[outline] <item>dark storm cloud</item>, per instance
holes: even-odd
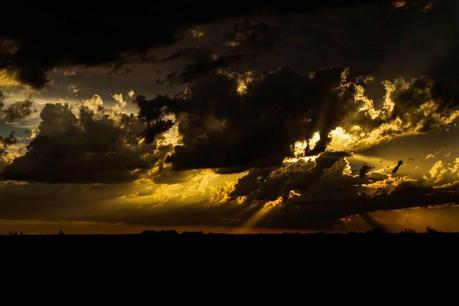
[[[6,97],[0,89],[0,123],[13,123],[17,121],[25,118],[29,116],[34,112],[33,105],[34,104],[31,100],[27,100],[16,102],[5,107],[4,101]]]
[[[275,216],[265,225],[276,226],[283,224],[295,224],[300,227],[303,222],[330,222],[346,216],[381,210],[401,209],[412,207],[456,203],[459,195],[456,183],[447,188],[433,188],[428,181],[416,180],[406,182],[395,177],[403,165],[402,160],[391,170],[391,174],[371,173],[372,167],[365,165],[358,171],[357,175],[350,174],[346,158],[350,156],[347,152],[326,152],[327,143],[326,139],[323,148],[316,150],[314,154],[325,151],[314,160],[306,161],[302,160],[273,167],[261,167],[257,165],[244,177],[239,180],[230,196],[234,199],[243,197],[250,203],[258,201],[266,202],[281,199],[282,203],[276,210]],[[425,133],[439,126],[447,126],[454,122],[447,119],[457,113],[458,107],[455,91],[449,87],[424,78],[417,78],[409,81],[401,79],[394,82],[395,86],[391,87],[389,97],[393,103],[393,110],[386,115],[382,112],[372,120],[365,111],[360,112],[360,106],[346,100],[325,98],[338,108],[329,107],[320,117],[328,128],[321,131],[321,135],[328,135],[328,132],[339,124],[352,126],[357,123],[362,127],[370,126],[373,131],[382,130],[381,138],[388,137],[392,139],[405,132],[405,127],[417,133]],[[349,77],[340,74],[344,85],[335,85],[327,88],[347,88],[340,97],[344,98],[348,94],[355,94],[357,86],[365,86],[357,76],[355,83],[349,82]],[[394,120],[402,122],[399,128],[382,129],[384,125],[393,124]],[[329,86],[329,83],[318,82],[315,86]],[[319,105],[323,105],[323,101],[315,97]],[[283,88],[287,93],[292,89]],[[249,97],[253,87],[248,90]],[[289,86],[295,83],[288,81]]]
[[[10,136],[4,137],[0,136],[0,170],[6,163],[6,158],[8,154],[7,150],[9,146],[13,145],[17,143],[17,139],[14,132],[12,132],[8,135]]]
[[[435,189],[431,187],[419,185],[414,183],[404,183],[395,192],[381,194],[374,197],[368,197],[352,193],[349,195],[342,193],[340,198],[323,198],[319,200],[304,202],[290,203],[276,209],[257,225],[263,227],[285,227],[315,229],[325,229],[335,228],[340,225],[341,221],[340,219],[355,215],[361,215],[377,211],[384,211],[399,210],[411,208],[439,206],[446,205],[450,205],[459,201],[459,189],[457,185],[447,189]],[[343,230],[347,230],[344,226]]]
[[[459,10],[458,1],[446,0],[444,1],[403,1],[404,7],[393,8],[392,1],[368,1],[363,5],[355,5],[333,9],[326,9],[297,14],[261,16],[250,18],[235,18],[202,26],[203,36],[199,40],[210,54],[215,53],[225,56],[230,52],[243,56],[242,60],[227,62],[225,69],[231,71],[270,71],[285,63],[300,71],[312,71],[324,67],[340,65],[351,68],[353,72],[360,74],[370,74],[383,79],[393,79],[403,76],[408,79],[422,76],[439,81],[457,81],[456,73],[459,69],[459,63],[456,56],[459,46],[457,38],[459,25],[455,16]],[[370,96],[379,94],[381,90],[375,87]],[[172,73],[171,78],[178,78],[183,72]],[[194,65],[190,65],[182,71],[193,71]],[[210,70],[216,68],[206,63]],[[422,49],[418,46],[431,46]]]
[[[431,9],[427,10],[420,9],[423,5],[412,4],[426,1],[402,1],[408,4],[402,8],[394,9],[391,3],[376,3],[369,0],[366,5],[320,11],[261,21],[279,31],[280,42],[271,50],[260,52],[248,62],[244,62],[250,69],[252,62],[259,66],[273,68],[273,65],[288,64],[302,71],[315,70],[322,66],[339,65],[351,67],[352,71],[361,74],[370,74],[387,79],[393,79],[402,75],[409,78],[424,75],[437,80],[444,79],[457,80],[455,71],[459,70],[459,63],[456,56],[459,46],[457,38],[459,26],[456,16],[459,9],[459,2],[451,0],[432,1]]]
[[[144,170],[148,167],[148,163],[140,158],[142,148],[136,145],[130,145],[131,131],[130,121],[135,119],[125,115],[119,123],[105,116],[97,117],[86,108],[81,108],[79,119],[73,114],[67,105],[57,104],[47,104],[40,114],[42,121],[39,127],[39,134],[29,145],[25,155],[16,159],[1,172],[1,177],[8,180],[29,181],[56,183],[72,182],[77,183],[87,182],[102,183],[117,183],[131,180],[136,177],[135,170]]]
[[[14,132],[11,132],[9,136],[5,137],[0,136],[0,143],[3,147],[7,147],[9,146],[17,143],[17,139],[14,134]]]
[[[340,126],[349,129],[358,125],[363,136],[356,140],[371,146],[400,136],[421,134],[443,127],[448,127],[457,120],[458,100],[456,87],[422,77],[406,80],[402,78],[386,82],[386,93],[377,100],[369,102],[362,100],[371,84],[379,82],[371,78],[365,82],[363,76],[353,76],[348,69],[334,67],[320,70],[307,75],[298,73],[284,65],[276,71],[265,74],[252,72],[241,74],[211,71],[194,77],[185,92],[173,98],[162,96],[149,100],[141,96],[136,101],[140,109],[139,116],[148,126],[145,135],[148,142],[153,142],[156,136],[168,130],[177,122],[184,144],[175,148],[175,153],[168,158],[175,170],[185,170],[207,168],[218,169],[222,173],[238,172],[253,167],[279,166],[285,157],[293,156],[292,146],[295,142],[309,140],[317,130],[322,137],[313,147],[304,154],[315,155],[326,150],[330,140],[328,136],[332,130]]]
[[[189,60],[191,62],[185,66],[181,72],[177,72],[167,75],[165,79],[159,79],[158,82],[163,83],[167,82],[173,84],[177,84],[189,82],[195,78],[213,71],[227,67],[233,63],[242,60],[243,56],[239,54],[232,54],[222,55],[217,52],[212,52],[208,50],[200,49],[195,49],[191,50],[187,50],[171,55],[166,61],[180,58]]]
[[[253,23],[248,20],[242,22],[237,24],[234,24],[232,28],[224,33],[224,39],[226,43],[229,47],[236,48],[243,48],[248,47],[257,50],[268,50],[274,47],[276,43],[280,40],[279,34],[269,25],[263,22]]]
[[[311,185],[317,182],[323,175],[325,170],[332,168],[337,162],[342,161],[344,157],[350,156],[350,153],[340,152],[326,152],[319,157],[315,162],[309,162],[301,161],[287,167],[282,167],[275,169],[255,169],[250,171],[248,175],[240,179],[231,195],[233,197],[247,196],[247,200],[265,200],[269,201],[275,200],[281,197],[288,200],[291,190],[305,190]]]
[[[218,36],[208,39],[202,31],[204,38],[198,39],[209,43],[203,46],[192,48],[188,48],[175,52],[168,56],[162,59],[146,59],[146,61],[161,63],[165,63],[173,61],[185,61],[184,67],[179,72],[173,72],[158,80],[158,84],[177,84],[189,82],[195,78],[216,70],[236,66],[242,62],[251,61],[251,57],[256,56],[258,51],[263,52],[263,50],[268,51],[273,48],[276,42],[280,39],[278,34],[267,24],[263,22],[259,22],[253,23],[248,20],[244,20],[227,26],[231,28],[228,30],[224,30],[223,37]]]
[[[35,112],[33,108],[33,102],[29,100],[26,100],[14,103],[5,108],[2,102],[0,100],[0,122],[12,123],[18,120],[23,119],[29,116]]]
[[[457,38],[459,27],[457,16],[459,5],[458,1],[448,0],[431,1],[423,0],[405,1],[406,5],[396,10],[391,16],[391,23],[381,28],[391,35],[386,38],[393,43],[386,48],[386,53],[381,69],[382,73],[392,74],[397,73],[402,75],[411,74],[411,76],[426,75],[437,80],[457,80],[456,72],[459,68],[459,62],[456,55],[459,48],[459,42]],[[423,45],[430,47],[423,49],[418,47]]]
[[[157,134],[172,126],[172,120],[162,120],[169,114],[175,115],[184,144],[176,147],[175,152],[168,160],[175,170],[183,170],[207,168],[225,168],[226,172],[233,168],[240,172],[243,168],[280,165],[284,158],[292,155],[292,144],[299,140],[310,139],[315,131],[320,131],[322,135],[327,135],[348,113],[353,111],[354,87],[344,85],[348,71],[339,67],[330,68],[316,72],[314,76],[300,75],[287,66],[277,70],[247,84],[247,93],[238,92],[240,77],[221,73],[212,73],[196,79],[190,85],[187,93],[183,96],[172,98],[161,96],[149,101],[142,97],[137,100],[140,110],[140,118],[148,123],[147,137],[151,142]],[[324,136],[313,150],[307,153],[312,154],[324,151],[329,140]]]
[[[176,40],[176,31],[182,27],[218,20],[223,18],[249,16],[257,12],[297,13],[317,9],[364,4],[369,1],[357,0],[336,0],[300,2],[296,1],[233,1],[225,3],[212,3],[185,0],[181,1],[157,1],[150,3],[135,1],[128,4],[98,4],[81,1],[74,5],[57,3],[49,4],[42,3],[38,4],[30,3],[26,5],[16,2],[4,3],[2,8],[5,13],[0,21],[0,29],[1,44],[6,51],[0,53],[0,68],[6,68],[16,74],[20,81],[38,88],[44,86],[47,82],[46,72],[55,67],[70,65],[79,65],[88,66],[113,62],[119,60],[122,53],[129,52],[143,52],[150,48],[170,44]]]
[[[108,210],[102,211],[97,204],[101,201],[123,196],[127,184],[113,185],[89,184],[74,184],[58,183],[54,184],[42,183],[25,184],[10,181],[0,183],[0,193],[2,200],[0,204],[0,219],[7,219],[38,220],[87,220],[88,211],[97,214],[109,214]]]
[[[268,21],[248,21],[225,28],[223,39],[243,49],[255,49],[266,55],[264,65],[270,62],[277,66],[284,63],[293,65],[302,70],[314,70],[321,65],[337,65],[350,66],[354,71],[384,75],[392,78],[402,74],[426,74],[430,77],[455,78],[459,63],[455,55],[459,49],[456,38],[458,25],[455,15],[458,9],[457,1],[398,1],[406,4],[394,10],[392,1],[337,0],[296,2],[288,1],[233,1],[223,4],[201,3],[194,1],[157,1],[153,4],[132,3],[128,5],[113,4],[109,5],[79,3],[70,9],[62,4],[46,5],[27,4],[27,10],[16,3],[4,3],[4,11],[8,12],[0,22],[0,66],[14,72],[20,80],[36,87],[43,87],[47,81],[46,73],[55,67],[78,65],[88,66],[106,64],[123,65],[126,54],[144,55],[149,49],[174,43],[178,39],[177,31],[185,27],[211,22],[215,24],[221,23],[228,17],[239,17],[246,18],[254,15],[289,16],[280,23],[281,34],[274,30]],[[273,45],[282,49],[271,52]],[[21,22],[16,22],[17,13],[21,16]],[[258,63],[258,56],[254,56],[251,61]],[[424,49],[418,46],[432,46]],[[280,40],[283,44],[275,44]]]
[[[400,118],[404,121],[409,122],[415,122],[419,123],[418,129],[422,132],[427,132],[438,126],[438,121],[434,118],[425,118],[421,112],[416,113],[422,106],[432,101],[435,101],[435,111],[442,114],[447,114],[458,109],[459,105],[459,86],[454,83],[436,82],[425,77],[419,77],[413,79],[404,86],[400,86],[392,93],[392,97],[395,107],[392,113],[392,118]]]

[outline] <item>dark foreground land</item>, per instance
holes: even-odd
[[[63,233],[55,234],[30,235],[14,232],[7,235],[0,235],[0,243],[68,243],[89,243],[93,242],[106,243],[123,243],[127,242],[140,243],[150,242],[163,243],[169,242],[180,243],[186,243],[190,242],[199,243],[254,243],[259,244],[282,243],[311,243],[313,244],[325,242],[329,243],[371,243],[375,242],[382,243],[412,242],[416,243],[440,242],[459,242],[459,233],[433,232],[418,233],[414,232],[390,233],[376,230],[364,233],[315,233],[305,234],[301,233],[257,234],[218,234],[198,232],[187,232],[181,233],[174,231],[148,231],[137,234],[67,234]]]
[[[237,235],[186,233],[180,234],[172,232],[147,232],[136,235],[41,235],[34,236],[20,235],[0,236],[0,262],[9,264],[2,265],[17,274],[17,270],[26,271],[39,267],[41,273],[47,273],[49,268],[64,273],[84,271],[95,271],[99,273],[117,273],[121,270],[132,272],[150,271],[149,277],[161,272],[165,275],[183,274],[185,270],[189,275],[198,276],[205,270],[218,275],[237,275],[242,270],[250,276],[278,273],[298,273],[302,269],[301,276],[308,275],[314,271],[323,276],[339,271],[344,275],[355,275],[357,270],[366,273],[382,273],[395,270],[404,275],[425,272],[427,265],[433,266],[432,271],[452,273],[459,257],[459,233],[413,233],[391,234],[379,232],[347,234],[281,234]]]
[[[0,236],[0,247],[4,250],[12,250],[16,248],[26,248],[33,251],[39,251],[53,248],[82,250],[86,248],[93,250],[118,249],[122,250],[127,247],[131,250],[141,249],[154,251],[158,254],[165,253],[171,250],[177,250],[184,251],[190,254],[204,250],[210,249],[214,252],[228,252],[268,250],[275,251],[305,251],[309,253],[320,252],[324,250],[339,250],[342,254],[343,250],[361,249],[381,251],[396,247],[398,251],[415,249],[428,251],[432,248],[454,250],[459,246],[459,233],[442,233],[438,232],[418,233],[407,233],[391,234],[377,231],[365,233],[331,234],[326,233],[308,234],[297,234],[293,233],[277,234],[207,234],[199,232],[193,233],[178,233],[174,231],[164,231],[162,232],[146,232],[139,234],[117,235],[69,235],[65,234],[51,235],[29,235],[15,234]]]

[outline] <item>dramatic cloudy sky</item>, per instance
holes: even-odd
[[[408,228],[421,230],[430,225],[440,230],[459,231],[459,64],[459,1],[450,0],[406,0],[384,1],[344,0],[298,1],[176,1],[96,5],[83,2],[60,4],[7,4],[0,22],[0,233],[15,231],[35,233],[54,232],[61,228],[69,232],[136,232],[147,229],[185,229],[229,232],[330,231],[366,230],[380,225],[393,232]]]

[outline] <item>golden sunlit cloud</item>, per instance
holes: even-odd
[[[0,70],[0,86],[8,87],[11,86],[20,86],[22,85],[12,74],[5,70]]]
[[[336,129],[330,132],[329,136],[331,139],[331,141],[329,145],[329,149],[336,151],[345,151],[351,149],[353,145],[354,141],[353,137],[349,134],[341,127],[337,127]]]
[[[96,114],[100,112],[103,109],[104,103],[102,99],[99,95],[94,95],[93,97],[81,101],[81,105],[86,108],[90,111]]]
[[[427,175],[423,176],[425,180],[430,181],[434,184],[438,185],[439,184],[445,184],[454,182],[459,180],[459,158],[458,158],[449,163],[442,160],[437,161],[432,167],[429,171]]]
[[[247,93],[249,84],[255,80],[252,72],[246,72],[246,73],[238,77],[237,82],[237,93],[242,96],[246,94]]]
[[[158,138],[156,143],[157,147],[165,147],[170,146],[175,147],[183,144],[183,136],[180,134],[179,129],[179,124],[174,124],[173,127],[159,137]],[[175,117],[171,117],[170,120],[175,121]]]
[[[311,161],[315,161],[318,157],[318,155],[312,156],[307,156],[307,151],[310,150],[314,150],[314,149],[321,139],[320,132],[315,132],[311,139],[302,141],[298,141],[293,144],[292,149],[293,153],[293,157],[286,157],[283,162],[285,164],[294,164],[300,161],[308,162]]]
[[[113,94],[112,97],[115,100],[117,104],[115,105],[113,109],[116,111],[121,111],[127,106],[127,102],[124,99],[123,94],[119,93],[117,94]]]
[[[335,150],[353,151],[367,149],[398,138],[409,136],[414,136],[426,133],[426,125],[429,127],[427,131],[431,129],[452,126],[459,118],[459,110],[455,109],[447,111],[442,111],[442,101],[436,99],[433,94],[435,82],[427,79],[416,79],[407,80],[403,78],[399,78],[392,81],[387,80],[382,82],[385,92],[381,105],[378,109],[375,102],[366,95],[366,90],[363,85],[351,83],[355,90],[354,99],[359,111],[351,114],[343,121],[344,126],[336,127],[329,135],[331,142],[328,149]],[[399,99],[400,93],[414,92],[421,97],[419,107],[402,110],[402,108],[411,106],[398,105],[395,99]],[[422,82],[422,87],[418,88],[418,82]],[[366,81],[371,81],[372,77],[367,77]],[[359,123],[353,125],[353,121]]]
[[[266,202],[262,207],[261,209],[260,209],[241,226],[241,228],[249,228],[254,227],[268,214],[274,209],[281,206],[282,205],[284,201],[283,197],[279,197],[278,199],[271,201]]]
[[[128,195],[121,198],[122,202],[129,203],[135,205],[156,205],[171,202],[179,204],[189,204],[204,201],[209,201],[215,204],[224,203],[229,199],[229,194],[233,189],[238,180],[246,174],[244,173],[240,174],[224,175],[218,174],[211,170],[204,170],[200,171],[191,171],[183,175],[186,175],[180,182],[168,184],[156,184],[149,178],[140,179],[132,184],[132,188]]]

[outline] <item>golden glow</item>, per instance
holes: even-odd
[[[348,159],[349,158],[344,158],[344,163],[345,163],[342,174],[344,175],[342,176],[352,176],[352,168]]]
[[[294,190],[291,190],[289,194],[289,200],[300,197],[303,195]]]
[[[167,184],[156,184],[149,178],[139,179],[132,184],[131,189],[126,196],[119,198],[127,204],[132,205],[147,206],[168,203],[182,204],[209,201],[215,204],[223,203],[229,200],[229,195],[234,189],[234,187],[238,180],[247,173],[226,175],[217,174],[212,170],[203,170],[201,171],[190,171],[186,173],[182,173],[182,180],[175,183]],[[171,173],[172,177],[175,174]]]
[[[401,137],[418,135],[424,133],[425,121],[433,118],[434,125],[441,126],[447,126],[456,122],[459,118],[459,109],[446,113],[439,112],[439,103],[432,96],[431,91],[434,85],[434,81],[429,81],[423,93],[429,99],[418,108],[412,111],[412,116],[394,116],[395,104],[392,97],[394,92],[398,89],[403,90],[408,90],[414,86],[416,79],[408,80],[400,78],[393,81],[385,81],[382,83],[385,89],[385,94],[382,107],[376,108],[373,100],[366,96],[365,88],[360,85],[355,85],[356,92],[354,96],[355,101],[360,107],[358,116],[364,116],[370,120],[381,120],[383,123],[374,128],[362,126],[355,126],[346,130],[338,128],[331,133],[332,140],[331,149],[336,150],[351,150],[364,149]],[[352,116],[347,121],[352,122],[353,118]]]
[[[430,227],[440,231],[449,232],[459,232],[459,224],[457,221],[459,211],[457,206],[435,206],[437,207],[417,208],[413,208],[400,210],[386,211],[379,211],[371,213],[371,217],[377,222],[384,225],[385,229],[390,232],[399,232],[408,228],[414,230],[419,233],[425,232],[427,227]]]
[[[237,93],[242,96],[246,94],[247,94],[249,84],[253,82],[254,81],[254,77],[253,73],[249,71],[242,75],[238,77],[237,82]]]
[[[283,204],[283,197],[279,197],[278,199],[271,201],[266,202],[263,209],[269,209],[273,208],[278,207]]]
[[[82,106],[95,114],[99,113],[103,108],[104,103],[102,99],[99,95],[95,95],[91,98],[82,100],[81,102]]]
[[[359,154],[354,153],[350,158],[350,160],[368,164],[375,166],[375,170],[374,171],[370,171],[369,174],[374,173],[379,173],[383,174],[385,172],[390,172],[392,171],[394,166],[397,162],[396,160],[391,160],[384,158],[376,156],[372,156]]]
[[[321,139],[320,132],[315,132],[312,138],[308,141],[310,150],[314,150],[316,146],[319,142]]]
[[[245,196],[241,196],[236,198],[236,203],[240,205],[244,204],[247,200],[247,197]]]
[[[20,86],[21,84],[13,75],[5,70],[0,70],[0,86]]]
[[[320,155],[315,155],[313,156],[309,156],[297,158],[288,157],[284,159],[283,164],[285,165],[299,163],[297,162],[303,161],[307,163],[308,162],[315,162],[319,156]]]
[[[386,179],[378,181],[368,184],[363,184],[362,187],[365,188],[365,193],[370,196],[376,196],[382,193],[385,194],[390,194],[397,190],[402,184],[410,182],[416,182],[416,180],[405,177],[395,178],[397,177],[390,177]]]
[[[295,143],[293,147],[293,153],[295,158],[301,158],[305,156],[305,153],[308,147],[308,141],[299,141]]]
[[[354,98],[357,103],[361,103],[362,105],[359,111],[367,114],[372,120],[379,119],[387,120],[390,116],[394,110],[395,104],[392,100],[392,93],[397,89],[396,85],[402,83],[406,86],[408,84],[403,80],[398,80],[396,84],[389,81],[384,81],[383,83],[385,90],[385,95],[382,108],[378,109],[375,108],[374,101],[366,96],[365,88],[360,85],[355,85],[355,90],[356,90]]]
[[[361,112],[367,112],[369,115],[373,120],[377,118],[379,114],[379,112],[375,110],[374,105],[374,101],[365,96],[365,89],[364,87],[360,85],[356,85],[356,91],[355,96],[354,98],[356,102],[361,102],[363,105],[360,109]]]
[[[173,127],[166,132],[162,134],[162,136],[157,139],[156,146],[159,147],[165,147],[170,146],[175,147],[183,144],[183,138],[179,131],[179,125],[174,123]],[[175,115],[174,118],[167,118],[173,121],[175,121]]]
[[[246,94],[248,89],[247,84],[243,81],[239,80],[241,81],[238,81],[237,91],[239,95],[244,95]]]
[[[429,170],[430,177],[436,181],[439,181],[446,175],[448,171],[445,167],[444,163],[440,160],[441,161],[436,162],[430,171]]]
[[[330,132],[329,137],[331,138],[331,142],[329,145],[329,149],[336,151],[344,151],[349,150],[352,145],[354,141],[353,137],[349,134],[341,127],[337,127],[336,129]]]
[[[455,122],[459,119],[459,110],[455,110],[455,111],[449,114],[442,116],[439,114],[433,114],[433,117],[437,119],[440,123],[445,125],[449,125]]]
[[[118,111],[119,112],[123,111],[126,106],[127,106],[127,102],[124,99],[123,94],[119,93],[120,94],[113,94],[112,97],[117,103],[113,108],[114,111]]]
[[[452,170],[459,178],[459,157],[455,159],[454,165],[452,169]]]
[[[248,220],[240,227],[244,228],[248,228],[256,226],[263,218],[267,213],[268,211],[265,209],[260,209],[259,211]]]
[[[94,222],[88,221],[49,221],[27,220],[10,220],[0,219],[0,234],[7,235],[10,233],[21,233],[29,235],[37,234],[38,235],[47,234],[56,235],[62,230],[66,235],[75,234],[115,234],[119,234],[123,235],[128,234],[138,234],[144,231],[158,231],[171,230],[171,226],[135,225],[137,224],[117,223]],[[173,229],[179,233],[190,232],[199,232],[217,234],[258,234],[262,233],[271,234],[282,234],[289,230],[278,228],[239,228],[220,226],[221,227],[207,226],[173,226]],[[305,230],[297,232],[311,233]]]
[[[300,141],[295,142],[292,148],[293,153],[293,157],[286,157],[283,162],[285,164],[292,164],[301,161],[307,162],[314,161],[318,158],[318,155],[314,156],[306,156],[307,150],[313,150],[317,144],[321,139],[320,133],[319,132],[315,132],[312,138],[308,140]]]
[[[440,183],[444,184],[450,182],[450,183],[456,181],[459,177],[459,158],[457,158],[451,162],[447,162],[440,160],[435,163],[429,171],[428,175],[424,176],[424,179],[430,181],[434,184],[438,184]]]
[[[262,208],[258,211],[241,226],[241,228],[250,228],[255,226],[273,209],[278,207],[282,205],[283,201],[283,197],[279,197],[279,198],[273,201],[266,202]]]

